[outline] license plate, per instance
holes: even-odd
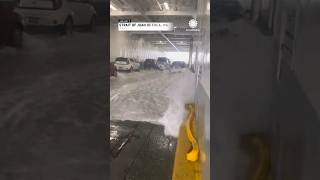
[[[39,20],[39,18],[35,17],[29,17],[28,20],[28,22],[34,24],[38,24]]]

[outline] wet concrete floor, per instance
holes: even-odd
[[[145,122],[123,121],[110,121],[110,141],[112,158],[111,167],[111,180],[170,180],[171,178],[175,153],[176,143],[176,138],[164,136],[164,126],[156,125]]]

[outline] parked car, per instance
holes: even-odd
[[[163,70],[169,69],[170,71],[170,60],[168,58],[164,57],[158,57],[156,64],[158,69]]]
[[[22,19],[18,14],[14,12],[14,3],[11,2],[13,1],[6,1],[0,0],[0,47],[9,46],[18,47],[18,48],[22,47],[23,39],[23,23]]]
[[[156,60],[154,59],[146,59],[143,64],[144,69],[157,69]]]
[[[137,62],[132,58],[119,57],[115,59],[115,66],[118,71],[124,70],[125,71],[132,71],[137,70],[135,71],[140,71],[140,64]]]
[[[139,69],[144,69],[144,62],[140,61],[139,63],[140,67]]]
[[[25,22],[25,26],[41,27],[58,28],[64,34],[72,34],[74,26],[87,26],[90,31],[95,31],[96,27],[96,12],[93,6],[89,4],[88,0],[20,0],[18,7],[14,10],[21,15]]]
[[[186,63],[183,61],[175,61],[173,63],[172,61],[171,67],[173,68],[177,68],[175,69],[180,68],[185,68],[186,67]]]
[[[117,77],[117,70],[114,64],[114,62],[110,62],[110,76],[112,76]]]
[[[133,69],[132,70],[136,71],[140,71],[141,67],[141,64],[140,63],[137,59],[133,58],[129,58],[130,63],[133,65]]]

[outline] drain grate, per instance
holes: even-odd
[[[128,134],[122,137],[119,137],[113,140],[112,141],[111,143],[113,144],[113,148],[111,150],[111,154],[113,158],[114,158],[118,157],[121,152],[124,148],[130,141],[132,138],[137,137],[134,134],[138,126],[138,124],[135,124],[132,128],[133,128]]]

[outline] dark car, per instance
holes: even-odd
[[[117,70],[114,64],[114,62],[110,62],[110,76],[112,76],[117,77]]]
[[[167,69],[171,69],[170,64],[171,64],[169,59],[165,57],[158,57],[156,64],[158,69],[163,70]]]
[[[0,47],[8,46],[17,47],[19,48],[22,47],[23,37],[23,27],[22,18],[16,13],[14,11],[15,4],[13,2],[0,0]]]
[[[146,59],[143,64],[144,69],[157,69],[156,60],[154,59]]]
[[[185,68],[186,67],[186,63],[183,61],[174,61],[171,65],[172,68]]]

